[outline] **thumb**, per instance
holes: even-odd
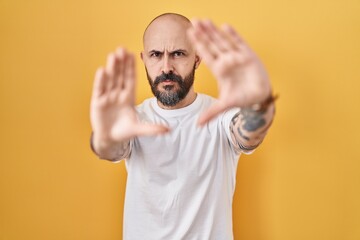
[[[198,125],[202,126],[204,125],[219,114],[223,112],[227,109],[227,106],[219,102],[215,103],[211,106],[203,113],[200,116],[198,121]]]

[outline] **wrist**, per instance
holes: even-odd
[[[271,92],[264,100],[258,103],[256,103],[248,107],[245,108],[252,111],[262,112],[260,111],[266,111],[270,105],[271,105],[277,100],[278,96],[279,95],[275,95]]]
[[[102,156],[104,151],[105,151],[110,147],[116,143],[114,143],[107,137],[98,135],[94,132],[91,133],[90,142],[90,146],[92,150],[96,155],[101,156]]]
[[[118,142],[109,141],[109,139],[105,140],[103,140],[100,138],[94,137],[94,132],[91,133],[90,141],[90,145],[91,149],[95,155],[97,155],[100,159],[104,159],[112,161],[117,161],[126,156],[129,152],[130,141],[118,143]]]

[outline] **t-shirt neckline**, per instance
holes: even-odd
[[[185,107],[177,109],[164,109],[159,106],[156,98],[154,97],[151,102],[151,104],[155,111],[159,114],[163,116],[170,117],[176,117],[191,113],[200,107],[202,99],[201,94],[197,93],[196,99],[189,105]]]

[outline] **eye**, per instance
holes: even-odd
[[[173,51],[173,56],[176,57],[178,57],[185,56],[184,52],[179,51],[175,51],[174,53]]]
[[[150,57],[157,58],[161,57],[161,52],[153,51],[155,52],[151,52],[150,55]]]

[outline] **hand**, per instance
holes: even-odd
[[[124,48],[118,48],[115,53],[111,53],[108,58],[106,68],[99,68],[96,73],[91,101],[91,123],[94,133],[94,145],[102,143],[103,145],[127,141],[137,136],[146,135],[153,135],[167,132],[168,130],[165,126],[145,124],[139,122],[136,111],[134,107],[135,101],[135,62],[133,54],[129,53]]]
[[[260,60],[240,36],[228,25],[223,25],[221,29],[217,28],[210,20],[205,21],[193,20],[193,28],[188,31],[189,38],[195,46],[199,55],[214,75],[218,83],[219,92],[218,101],[200,116],[198,124],[202,125],[209,121],[216,116],[226,110],[233,107],[247,107],[262,102],[268,97],[271,92],[271,86],[265,69]]]

